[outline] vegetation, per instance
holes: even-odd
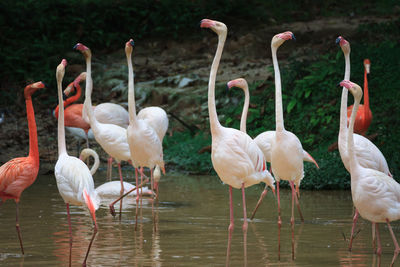
[[[379,14],[392,15],[398,13],[399,7],[396,0],[374,1],[318,1],[314,0],[302,1],[288,0],[283,7],[274,1],[251,0],[193,1],[176,0],[130,1],[61,0],[21,1],[2,0],[0,4],[0,44],[2,48],[0,52],[0,71],[1,75],[0,108],[14,105],[17,90],[28,81],[45,80],[55,92],[54,66],[59,63],[60,55],[71,54],[72,46],[79,41],[106,54],[120,48],[121,40],[128,40],[133,34],[138,38],[196,38],[192,33],[197,31],[198,21],[205,17],[218,18],[230,25],[269,25],[282,22],[305,21],[328,16],[351,16],[355,14]],[[288,65],[281,67],[285,113],[285,127],[297,134],[304,147],[319,162],[319,171],[311,164],[305,164],[305,178],[301,184],[304,189],[340,189],[349,188],[349,176],[344,168],[337,151],[328,152],[328,146],[337,140],[339,122],[340,90],[334,86],[343,79],[344,59],[338,46],[336,52],[316,56],[310,49],[310,60],[299,59],[292,55]],[[377,133],[378,137],[374,141],[383,152],[395,177],[399,175],[400,157],[398,150],[400,143],[399,106],[396,101],[400,98],[400,43],[392,38],[400,34],[400,19],[389,23],[360,25],[357,38],[364,41],[352,42],[352,80],[362,85],[363,73],[362,59],[369,56],[372,63],[372,73],[369,80],[371,104],[374,118],[369,133]],[[203,120],[203,124],[199,125],[200,131],[177,132],[165,138],[164,153],[168,165],[179,170],[194,173],[208,173],[213,172],[209,154],[205,148],[211,143],[207,120]],[[275,129],[274,109],[274,81],[266,80],[250,84],[251,106],[247,122],[249,135],[254,137],[263,131]],[[242,107],[243,91],[233,90],[225,102],[217,100],[221,123],[226,126],[238,128]],[[217,99],[226,98],[225,90],[217,90]],[[196,102],[206,103],[206,95],[197,96]],[[54,99],[43,97],[43,104],[54,103]],[[81,64],[81,56],[72,57],[72,64],[79,58]],[[207,118],[207,110],[203,110],[200,115]],[[349,96],[349,105],[354,100]]]

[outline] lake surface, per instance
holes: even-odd
[[[109,199],[105,199],[103,204],[96,213],[99,230],[88,259],[88,266],[225,266],[228,240],[229,210],[228,186],[222,184],[217,176],[188,176],[176,174],[170,174],[161,178],[159,203],[155,207],[155,224],[158,231],[154,231],[150,201],[144,200],[141,216],[137,231],[134,230],[135,202],[133,197],[124,202],[124,210],[121,221],[111,216],[108,209]],[[233,189],[235,228],[233,234],[229,261],[231,266],[376,266],[379,259],[372,253],[371,224],[360,218],[358,225],[359,233],[354,242],[352,253],[348,252],[347,248],[352,222],[352,204],[350,191],[301,191],[300,203],[305,220],[302,224],[295,209],[295,260],[291,260],[291,229],[290,225],[291,203],[290,190],[281,189],[282,221],[281,240],[281,258],[279,262],[277,242],[278,236],[276,197],[269,191],[254,220],[249,222],[247,238],[247,261],[244,256],[242,224],[243,216],[241,191]],[[66,206],[59,194],[53,175],[39,175],[35,183],[23,193],[20,203],[20,222],[25,252],[25,256],[21,255],[15,228],[15,202],[9,200],[0,207],[0,266],[68,266],[69,242]],[[91,219],[87,211],[81,207],[72,206],[73,256],[73,266],[80,266],[84,258],[93,228]],[[382,240],[383,252],[381,259],[382,266],[388,266],[392,259],[394,247],[386,225],[380,225],[380,231]],[[247,210],[249,217],[264,187],[260,185],[246,189]],[[105,182],[105,171],[97,173],[94,177],[97,186]],[[129,182],[133,181],[133,170],[127,169],[123,171]],[[400,232],[399,223],[392,223],[393,228],[398,237]],[[400,265],[399,258],[395,264]]]

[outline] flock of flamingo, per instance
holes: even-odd
[[[122,198],[132,192],[136,194],[136,230],[139,201],[143,195],[148,194],[154,198],[158,198],[158,183],[162,171],[165,175],[162,142],[168,127],[168,118],[166,112],[158,107],[146,107],[136,114],[132,57],[134,43],[132,39],[125,43],[125,51],[128,67],[128,112],[121,106],[111,103],[104,103],[93,107],[91,99],[93,84],[91,70],[91,50],[80,42],[73,47],[82,53],[86,62],[86,72],[82,73],[62,92],[62,82],[67,64],[64,58],[57,67],[56,74],[59,104],[55,110],[55,114],[58,119],[58,158],[54,171],[59,192],[66,205],[70,239],[69,267],[71,266],[72,238],[69,205],[87,206],[93,221],[94,229],[82,266],[85,266],[92,245],[98,230],[95,212],[98,208],[103,194],[112,194],[120,197],[110,204],[110,212],[115,215],[114,204],[120,200],[120,218],[122,207]],[[292,257],[294,260],[294,205],[296,204],[301,220],[304,221],[299,204],[299,186],[304,176],[303,161],[308,161],[318,165],[312,156],[303,149],[300,141],[295,134],[285,129],[283,115],[281,79],[277,56],[277,50],[284,42],[295,38],[294,34],[289,31],[278,34],[272,38],[271,46],[275,80],[275,98],[276,126],[275,131],[266,131],[253,139],[246,132],[246,121],[249,103],[249,90],[246,80],[242,78],[232,80],[227,83],[228,88],[236,87],[244,90],[245,98],[239,130],[222,126],[218,119],[215,102],[215,84],[217,72],[227,34],[227,28],[224,23],[213,20],[203,19],[200,24],[200,28],[209,28],[218,35],[218,44],[215,56],[211,66],[208,88],[208,106],[212,144],[211,158],[213,166],[220,179],[229,186],[230,206],[230,222],[228,230],[227,265],[229,265],[229,256],[234,223],[232,196],[232,188],[241,189],[243,201],[243,219],[244,253],[246,257],[246,245],[248,223],[245,196],[245,188],[264,181],[266,185],[250,219],[253,219],[258,208],[270,187],[275,195],[275,185],[278,205],[278,258],[280,258],[280,234],[282,222],[281,218],[279,185],[281,180],[289,181],[292,194],[291,227],[292,233]],[[363,94],[360,86],[350,81],[350,43],[340,36],[336,40],[344,53],[345,63],[345,71],[344,80],[339,83],[342,88],[340,112],[340,125],[338,137],[338,147],[344,166],[351,176],[351,189],[355,212],[349,245],[351,251],[356,222],[360,215],[372,223],[372,229],[374,252],[381,256],[382,251],[378,223],[386,223],[393,239],[395,249],[391,265],[395,262],[400,249],[390,224],[390,222],[400,219],[400,185],[393,179],[384,156],[376,146],[365,136],[372,119],[372,114],[369,107],[367,75],[370,67],[370,61],[365,59],[364,94],[364,105],[359,105]],[[19,221],[19,201],[22,192],[36,180],[39,167],[39,153],[32,98],[33,93],[45,87],[44,82],[37,82],[24,87],[29,133],[29,153],[28,157],[14,158],[0,167],[0,205],[8,199],[14,199],[16,204],[16,227],[22,255],[24,251]],[[120,181],[109,182],[95,189],[92,176],[99,165],[99,158],[95,151],[87,148],[82,151],[80,158],[69,156],[66,148],[65,129],[86,139],[88,147],[88,138],[94,138],[109,156],[107,176],[111,178],[112,162],[114,158],[118,164]],[[136,186],[123,181],[120,161],[128,161],[135,168]],[[81,95],[80,82],[85,80],[85,104],[73,104]],[[142,171],[145,167],[150,169],[151,190],[142,187],[149,181]],[[84,161],[91,155],[96,160],[91,171]],[[348,91],[354,96],[354,105],[347,107]],[[266,162],[270,163],[272,174],[268,171]],[[75,89],[77,94],[68,97]]]

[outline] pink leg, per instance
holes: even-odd
[[[153,170],[151,167],[150,169],[151,189],[153,192],[154,188],[154,183],[153,174]],[[152,209],[153,219],[154,217],[154,201],[152,201]]]
[[[135,231],[137,230],[138,214],[139,198],[140,194],[139,196],[139,190],[138,183],[139,185],[138,178],[138,171],[136,167],[135,169],[136,185],[136,194],[137,192],[136,201],[136,206],[135,223]]]
[[[72,230],[71,223],[70,212],[69,205],[68,203],[66,204],[67,210],[67,216],[69,231],[69,267],[71,267],[72,253]]]
[[[299,191],[294,191],[298,193],[298,194],[295,194],[295,199],[297,208],[300,216],[301,222],[304,222],[304,218],[301,211],[298,198],[299,193]],[[293,183],[293,189],[291,190],[294,190],[294,185]],[[298,190],[298,186],[297,189]]]
[[[142,202],[143,190],[144,189],[140,188],[140,209],[142,209]],[[144,170],[142,166],[140,169],[140,173],[141,185],[143,182],[143,172]]]
[[[263,200],[263,199],[267,194],[268,185],[266,185],[265,188],[260,196],[260,197],[254,210],[253,211],[252,216],[251,214],[250,220],[253,220],[254,217],[256,212],[258,209]]]
[[[387,224],[395,247],[393,258],[390,266],[393,266],[396,259],[400,251],[400,247],[399,247],[398,243],[391,226],[389,221],[390,220],[386,219]]]
[[[247,231],[248,227],[247,216],[246,206],[245,195],[245,190],[244,183],[242,183],[242,190],[243,208],[243,218],[244,222],[242,227],[243,231],[244,241],[244,261],[246,267],[247,259]]]
[[[376,234],[377,238],[378,248],[376,252],[376,254],[380,257],[382,253],[382,249],[381,244],[380,235],[378,225],[378,223],[376,223]]]
[[[373,223],[372,221],[372,240],[373,252],[376,253],[376,237],[375,233],[376,223]]]
[[[121,197],[124,193],[124,187],[122,173],[121,167],[121,163],[119,161],[118,163],[118,169],[120,178],[121,186],[120,195]],[[123,201],[121,198],[120,205],[120,212],[119,219],[121,220],[122,213],[122,209]]]
[[[107,171],[107,177],[110,182],[112,178],[112,166],[113,158],[111,157],[108,158]]]
[[[351,251],[352,249],[352,245],[354,238],[354,233],[356,225],[359,215],[358,211],[359,210],[355,209],[355,213],[353,219],[353,223],[351,233],[349,245],[348,250]]]
[[[292,208],[291,212],[292,212],[291,216],[291,220],[292,236],[292,260],[294,260],[294,204],[296,196],[296,191],[294,187],[294,183],[291,181],[289,181],[291,187],[292,193]]]
[[[279,183],[281,182],[277,181],[276,182],[277,186],[277,190],[278,206],[278,260],[280,260],[280,237],[282,221],[281,218],[280,201],[280,196]]]
[[[18,202],[16,202],[16,228],[20,244],[22,254],[24,255],[24,251],[23,246],[21,233],[20,229],[19,220],[19,209]]]
[[[233,208],[232,189],[232,188],[233,187],[229,186],[230,208],[230,223],[228,229],[229,234],[228,235],[228,242],[227,251],[226,262],[226,266],[229,266],[229,262],[231,245],[232,235],[234,228]]]
[[[93,214],[91,213],[92,218],[94,225],[94,229],[92,237],[88,247],[86,255],[83,263],[82,266],[86,266],[86,262],[92,245],[98,230],[98,228],[95,215],[93,212]]]

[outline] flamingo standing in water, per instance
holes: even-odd
[[[22,254],[24,254],[24,250],[22,240],[19,221],[19,204],[21,193],[36,180],[39,168],[39,153],[37,135],[37,130],[34,113],[34,110],[32,102],[32,94],[38,90],[38,89],[45,88],[44,82],[36,82],[25,87],[24,92],[24,96],[26,104],[26,108],[29,132],[29,155],[26,157],[14,158],[4,164],[0,167],[0,197],[1,199],[0,206],[8,199],[14,199],[16,204],[16,229],[20,244]]]
[[[94,188],[94,184],[92,176],[87,166],[80,159],[68,155],[66,149],[64,122],[64,111],[62,93],[62,83],[67,63],[65,59],[63,59],[57,68],[56,72],[58,92],[58,97],[60,106],[59,110],[58,127],[58,152],[59,154],[57,162],[55,166],[55,175],[59,192],[61,196],[66,204],[70,238],[70,243],[69,266],[71,266],[72,242],[72,235],[70,215],[69,205],[71,204],[81,206],[86,205],[91,215],[94,225],[94,231],[88,247],[86,255],[82,265],[86,267],[86,262],[93,242],[98,230],[95,212],[99,206],[100,200]]]
[[[271,166],[277,185],[278,209],[278,258],[280,258],[280,231],[282,223],[280,213],[280,201],[279,184],[281,179],[289,181],[292,192],[292,213],[291,217],[292,239],[292,259],[294,259],[294,200],[296,203],[302,222],[304,221],[296,193],[295,184],[298,191],[300,183],[304,176],[303,165],[304,150],[303,149],[300,141],[294,133],[285,130],[284,126],[282,100],[281,85],[281,80],[277,56],[277,50],[286,40],[295,39],[294,34],[289,31],[275,35],[272,39],[271,44],[272,55],[275,77],[275,100],[276,122],[276,127],[275,140],[272,145],[271,152]]]
[[[168,126],[168,119],[164,110],[158,107],[147,107],[142,116],[136,115],[136,111],[134,89],[134,82],[132,60],[132,53],[134,42],[131,38],[125,45],[125,50],[128,67],[128,89],[129,119],[130,121],[127,130],[127,135],[132,163],[136,170],[139,167],[148,167],[151,172],[151,184],[153,190],[153,169],[157,166],[159,166],[165,174],[163,156],[162,139],[164,136]],[[139,199],[139,187],[137,186],[136,211],[136,218],[135,231],[137,226],[138,207]],[[136,184],[139,185],[137,173],[135,170],[136,178]]]
[[[391,265],[392,267],[400,251],[400,248],[397,241],[390,224],[391,221],[395,221],[400,219],[400,185],[388,175],[374,169],[364,167],[360,164],[355,150],[354,141],[354,126],[357,110],[362,97],[362,90],[357,84],[353,83],[348,80],[344,80],[339,84],[351,92],[355,99],[354,108],[351,117],[348,131],[347,146],[350,168],[352,197],[354,205],[362,217],[374,223],[376,231],[378,244],[377,254],[380,256],[382,251],[378,227],[378,223],[387,223],[395,248]]]
[[[90,124],[90,125],[96,140],[108,155],[117,161],[121,186],[121,196],[124,192],[123,185],[123,181],[121,167],[121,161],[129,161],[131,157],[127,140],[126,129],[117,125],[108,123],[103,123],[99,122],[94,114],[91,97],[93,84],[91,73],[91,52],[89,48],[79,42],[73,48],[78,50],[84,55],[86,62],[86,80],[85,97],[83,117],[85,118],[85,113],[86,111]],[[120,218],[121,220],[122,208],[122,201],[120,207]]]
[[[392,176],[389,170],[388,165],[384,156],[380,150],[368,139],[358,134],[353,134],[354,144],[354,151],[358,161],[361,166],[379,171],[391,176]],[[340,111],[340,126],[338,138],[338,147],[341,158],[346,169],[350,174],[350,162],[347,145],[347,141],[348,139],[346,109],[348,100],[348,90],[343,87],[342,91]],[[350,80],[350,43],[341,36],[340,36],[335,40],[340,46],[343,52],[345,59],[345,69],[344,80]],[[357,208],[354,215],[349,245],[349,251],[351,251],[355,228],[359,215]],[[375,240],[375,227],[373,222],[372,228],[373,240]]]
[[[95,189],[98,194],[101,198],[104,196],[119,196],[121,189],[121,185],[119,181],[110,181],[112,182],[107,182],[99,186]],[[94,163],[90,170],[92,177],[96,172],[100,163],[99,157],[95,150],[88,148],[86,148],[81,151],[79,158],[84,162],[90,156],[94,158]],[[132,195],[136,195],[136,191],[132,190],[135,186],[127,182],[123,182],[124,186],[124,194],[131,190]],[[153,196],[154,192],[146,187],[142,187],[143,192],[142,190],[141,194],[144,195]]]
[[[372,121],[372,113],[370,109],[369,103],[368,80],[368,75],[370,72],[370,64],[371,64],[369,59],[365,59],[363,63],[364,65],[364,105],[360,104],[359,108],[356,115],[355,123],[354,128],[354,132],[362,135],[365,136],[368,129]],[[347,118],[348,122],[349,122],[353,107],[353,105],[352,105],[347,108]]]
[[[228,88],[236,87],[240,88],[244,91],[245,95],[245,99],[241,118],[240,125],[240,130],[246,133],[246,121],[250,99],[248,85],[246,80],[242,78],[238,78],[227,83]],[[271,162],[271,151],[272,145],[275,140],[275,131],[265,131],[257,136],[254,140],[259,147],[263,153],[266,160],[266,162]],[[263,199],[267,193],[268,186],[267,184],[260,197],[254,210],[250,218],[252,220],[254,217],[257,210]],[[318,164],[314,159],[307,151],[303,150],[303,160],[306,161],[311,162],[315,164],[317,168],[319,168]]]
[[[244,252],[245,260],[247,257],[247,231],[248,225],[246,212],[245,193],[245,188],[258,183],[263,182],[267,184],[274,190],[274,179],[266,169],[265,160],[262,152],[254,141],[244,132],[236,129],[223,127],[218,120],[215,102],[215,80],[227,33],[227,28],[224,23],[204,18],[201,22],[201,28],[209,28],[215,32],[218,36],[218,44],[216,53],[211,67],[208,88],[208,105],[211,135],[212,135],[212,152],[211,157],[213,166],[219,177],[224,183],[229,185],[230,207],[230,219],[227,255],[227,265],[229,260],[230,246],[234,226],[232,196],[232,187],[242,190],[244,223],[242,227],[244,236]]]

